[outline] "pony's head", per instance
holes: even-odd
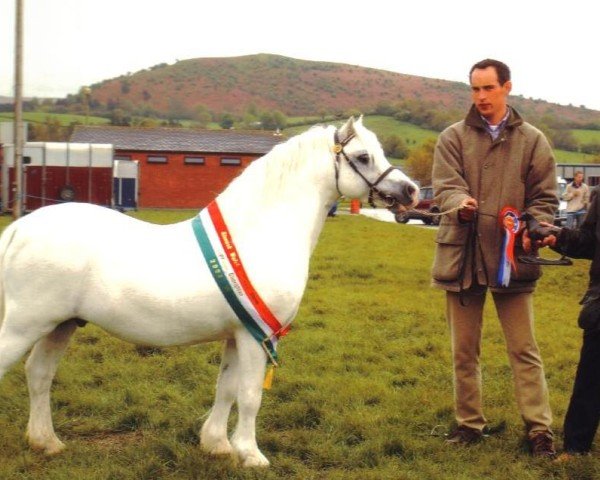
[[[336,186],[340,194],[350,198],[364,199],[368,197],[370,204],[378,200],[388,207],[395,207],[399,205],[413,207],[418,203],[419,187],[411,180],[397,167],[393,167],[386,158],[379,142],[375,134],[363,126],[361,117],[356,121],[352,116],[344,125],[335,132],[334,146],[336,175]]]

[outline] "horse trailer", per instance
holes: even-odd
[[[48,205],[71,201],[86,202],[109,207],[113,206],[113,146],[109,144],[92,144],[45,142],[27,142],[23,150],[23,187],[24,209],[30,211]],[[6,143],[3,147],[3,159],[7,167],[3,170],[8,172],[8,179],[2,182],[7,191],[3,191],[3,211],[10,210],[15,198],[16,190],[14,186],[15,179],[14,156],[14,146]]]

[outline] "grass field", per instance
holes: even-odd
[[[72,123],[87,124],[106,124],[111,123],[109,119],[101,117],[90,116],[86,118],[86,115],[62,114],[39,112],[23,112],[23,120],[27,122],[36,123],[45,123],[48,118],[57,119],[61,125],[66,126],[71,125]],[[14,115],[13,113],[5,112],[0,112],[0,122],[5,121],[9,121],[13,119]]]
[[[592,142],[600,143],[600,130],[591,130],[577,129],[573,129],[572,131],[574,135],[578,142],[582,144],[589,143],[594,143]]]
[[[111,337],[90,324],[77,332],[59,369],[53,389],[53,408],[56,430],[69,447],[63,454],[49,459],[29,450],[23,437],[27,421],[28,400],[22,362],[15,366],[0,383],[0,479],[9,479],[357,479],[462,479],[589,479],[600,478],[598,454],[563,466],[528,457],[522,442],[523,429],[513,396],[513,387],[502,335],[490,303],[486,305],[483,350],[484,404],[494,433],[481,444],[466,448],[448,448],[441,435],[453,425],[452,378],[443,293],[428,286],[435,231],[417,226],[384,223],[360,216],[340,215],[327,221],[313,258],[305,297],[291,333],[280,344],[281,367],[276,373],[272,390],[265,392],[257,427],[259,445],[273,465],[266,471],[239,470],[228,458],[214,459],[199,451],[198,430],[212,401],[220,354],[219,344],[149,351],[139,349]],[[581,336],[576,324],[577,302],[586,285],[588,262],[577,260],[574,267],[546,267],[535,298],[538,340],[545,362],[558,435],[568,402]],[[190,217],[192,212],[143,211],[134,215],[158,223],[169,223]]]
[[[415,125],[405,122],[398,121],[391,117],[376,115],[364,116],[364,122],[365,126],[373,131],[380,138],[387,137],[393,135],[399,135],[408,145],[410,149],[420,145],[426,140],[431,138],[436,139],[439,133],[431,130],[424,129]],[[284,130],[285,135],[292,136],[307,130],[311,126],[305,125],[303,126],[291,127]],[[342,125],[345,120],[341,120],[336,123]],[[325,122],[334,124],[337,122]],[[319,123],[318,119],[314,124]]]
[[[554,152],[555,158],[557,163],[578,164],[591,163],[593,158],[595,157],[594,155],[577,152],[573,152],[562,150],[555,149]]]

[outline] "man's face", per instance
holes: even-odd
[[[574,183],[579,184],[581,184],[583,180],[583,174],[576,174],[574,178]]]
[[[493,124],[499,123],[506,112],[507,103],[507,99],[512,87],[510,80],[500,86],[495,68],[490,66],[484,69],[474,69],[471,75],[471,84],[472,100],[480,114]]]

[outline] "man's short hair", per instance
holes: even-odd
[[[580,175],[578,174],[584,175],[584,172],[580,170],[578,170],[574,172],[574,176]]]
[[[495,68],[497,75],[499,84],[504,85],[507,81],[511,80],[511,73],[509,67],[505,64],[497,60],[491,59],[485,59],[478,62],[472,66],[469,72],[469,83],[471,79],[471,75],[475,69],[485,69],[489,67]]]

